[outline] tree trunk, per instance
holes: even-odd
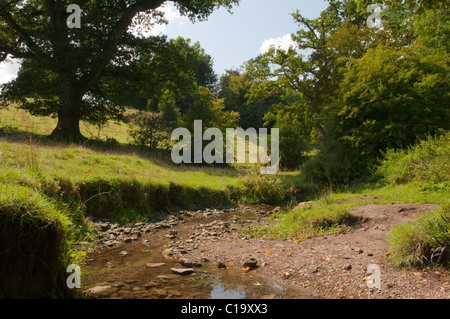
[[[60,98],[60,105],[58,111],[58,121],[56,127],[49,137],[70,142],[79,142],[87,139],[81,134],[80,127],[81,110],[82,98],[83,95],[70,88],[68,85],[64,85],[63,91]]]

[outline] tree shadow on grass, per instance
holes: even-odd
[[[228,164],[174,164],[171,158],[171,150],[156,149],[152,150],[147,147],[138,146],[130,144],[119,143],[114,139],[105,140],[89,139],[87,138],[81,141],[76,142],[54,139],[47,135],[42,135],[9,127],[0,128],[0,140],[4,140],[15,143],[20,143],[38,145],[52,147],[62,147],[77,146],[99,153],[110,155],[129,155],[136,156],[157,166],[166,169],[179,172],[196,172],[200,171],[205,174],[213,176],[234,175],[244,175],[241,170]]]

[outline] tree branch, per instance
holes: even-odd
[[[104,48],[104,53],[102,58],[88,75],[80,82],[84,84],[81,89],[83,91],[87,91],[101,76],[104,69],[109,63],[117,49],[117,43],[123,33],[130,25],[133,19],[137,13],[149,10],[156,9],[162,5],[167,0],[144,0],[135,3],[127,8],[120,19],[116,23],[109,35]]]
[[[19,37],[23,38],[23,39],[30,50],[32,51],[37,55],[41,55],[43,54],[39,47],[32,39],[28,33],[27,33],[17,24],[9,13],[5,13],[4,15],[3,13],[4,20],[7,24],[9,26],[17,33],[18,33]]]

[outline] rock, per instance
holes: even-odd
[[[250,267],[248,268],[252,268],[256,267],[257,263],[257,259],[253,256],[252,255],[248,255],[243,258],[243,267],[245,268]]]
[[[179,262],[182,266],[189,268],[198,268],[202,267],[202,264],[199,262],[185,258],[181,258]]]
[[[159,285],[157,282],[152,281],[147,283],[144,286],[144,288],[148,290],[149,289],[156,287]]]
[[[163,289],[154,288],[149,291],[157,298],[158,298],[162,299],[168,296],[168,294],[167,290]]]
[[[169,294],[169,298],[170,296],[177,297],[181,297],[182,295],[182,293],[175,289],[172,289],[168,290]]]
[[[102,223],[98,224],[98,226],[100,229],[100,230],[104,232],[110,229],[111,225],[110,223],[106,222],[107,223]]]
[[[171,249],[167,249],[163,251],[162,250],[162,254],[164,257],[169,256],[173,256],[173,251]]]
[[[98,286],[88,289],[88,292],[94,294],[98,295],[99,294],[103,294],[108,290],[112,288],[111,286]]]
[[[166,264],[164,263],[147,263],[146,266],[150,268],[157,268],[166,266]]]
[[[126,251],[122,251],[121,250],[120,255],[124,256],[128,255],[128,252]]]
[[[259,298],[262,299],[274,299],[277,297],[274,295],[263,295]]]
[[[196,271],[192,268],[181,268],[183,269],[175,268],[171,268],[171,271],[176,274],[182,275],[182,276],[191,274],[195,272]]]
[[[218,263],[218,268],[221,269],[226,269],[226,267],[225,263],[221,262]]]
[[[347,271],[350,271],[352,269],[352,265],[348,265],[343,268],[343,269]]]

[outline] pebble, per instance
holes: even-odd
[[[147,263],[146,266],[150,268],[157,268],[166,266],[166,264],[164,263]]]
[[[171,271],[176,274],[182,275],[182,276],[191,274],[195,272],[196,271],[192,268],[181,268],[183,269],[175,268],[171,268]]]
[[[348,264],[350,265],[345,266],[343,269],[347,271],[350,271],[352,269],[352,265]]]

